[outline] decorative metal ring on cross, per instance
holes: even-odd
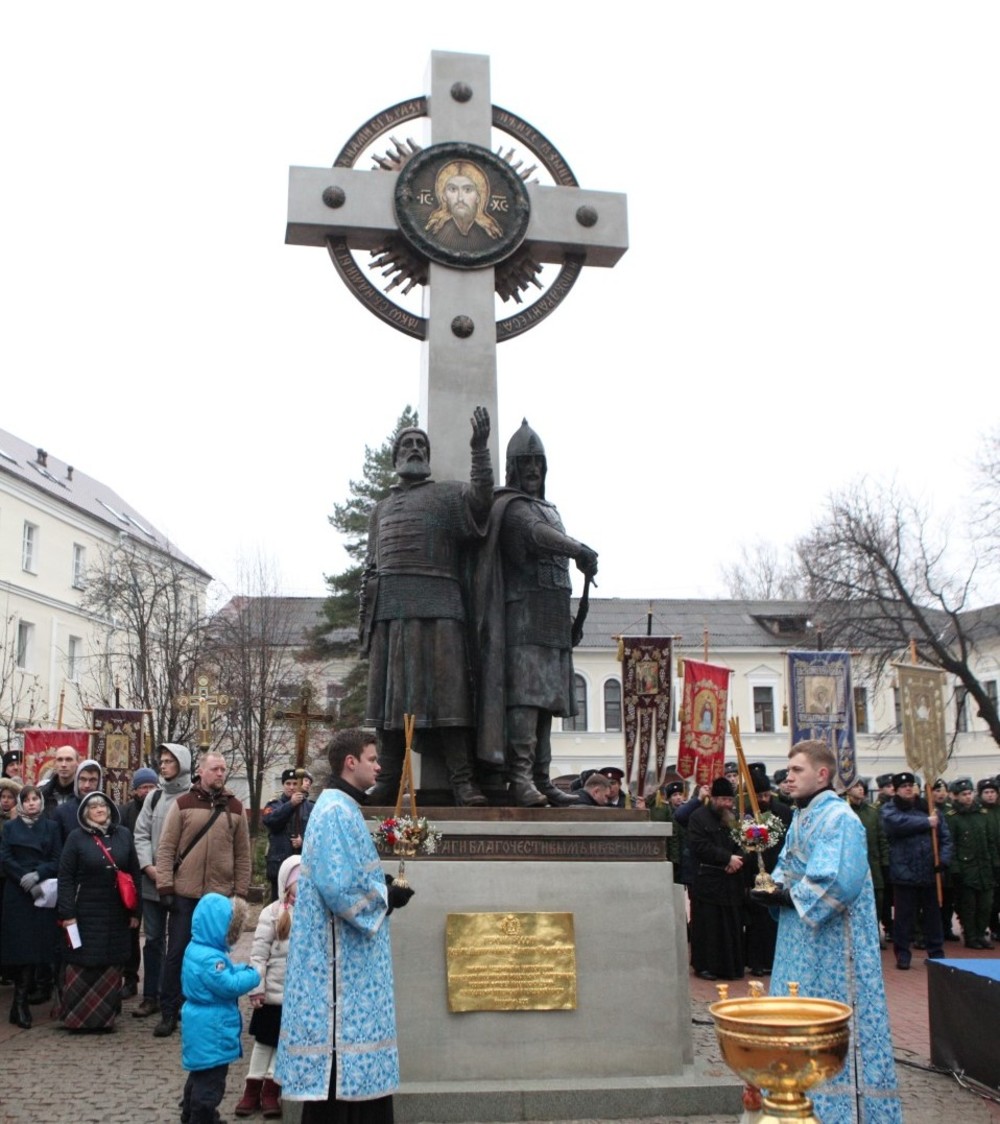
[[[559,187],[580,187],[571,169],[553,144],[530,124],[508,110],[492,106],[492,127],[528,151],[535,162],[528,167],[513,159],[513,147],[503,155],[459,140],[422,148],[409,141],[401,144],[393,138],[386,154],[372,157],[378,169],[399,173],[392,205],[398,229],[373,250],[371,266],[390,279],[386,293],[399,286],[402,294],[427,283],[429,261],[460,269],[495,269],[495,290],[502,299],[520,303],[528,287],[543,288],[537,277],[542,270],[525,238],[532,210],[526,184],[540,165]],[[325,241],[337,271],[352,293],[379,319],[413,338],[427,339],[428,320],[405,309],[380,291],[357,265],[346,238],[330,236]],[[541,322],[559,306],[580,274],[586,255],[566,252],[554,279],[539,299],[496,323],[496,341],[511,339]],[[347,141],[334,163],[334,168],[352,168],[374,143],[402,123],[429,115],[427,97],[416,97],[390,107],[364,123]],[[345,193],[332,183],[323,198],[329,208],[343,205]],[[591,206],[584,217],[576,216],[581,227],[592,226],[599,218]]]

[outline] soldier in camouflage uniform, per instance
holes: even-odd
[[[992,898],[994,872],[1000,865],[1000,855],[990,824],[990,815],[975,801],[972,783],[966,779],[952,784],[953,806],[946,814],[946,820],[954,841],[954,855],[951,866],[951,876],[956,898],[957,910],[962,927],[965,947],[976,949],[991,949],[995,947],[988,937],[989,911]]]

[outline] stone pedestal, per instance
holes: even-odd
[[[550,811],[435,809],[431,818],[445,834],[440,855],[407,861],[406,875],[416,893],[404,912],[391,918],[402,1085],[395,1103],[399,1122],[605,1118],[740,1112],[739,1085],[732,1080],[700,1075],[693,1063],[684,902],[666,858],[667,824],[649,822],[644,813],[587,809]],[[578,1002],[576,1011],[448,1012],[444,929],[449,912],[572,912],[575,926]],[[398,862],[387,859],[385,869],[394,875]]]

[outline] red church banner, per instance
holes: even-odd
[[[79,762],[85,760],[89,756],[90,732],[64,729],[39,729],[31,728],[23,730],[24,760],[24,777],[25,783],[37,784],[44,780],[48,774],[54,770],[54,759],[56,751],[63,746],[69,745],[76,751]]]
[[[685,658],[678,761],[678,773],[686,779],[694,776],[696,785],[710,784],[715,777],[722,775],[725,745],[728,686],[731,672],[729,668]]]

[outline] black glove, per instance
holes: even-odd
[[[776,885],[774,892],[754,889],[750,891],[750,898],[757,904],[769,907],[775,907],[794,908],[794,904],[788,889],[781,885]]]
[[[404,907],[413,895],[415,891],[408,886],[401,886],[393,884],[388,887],[388,909],[387,913],[390,914],[396,909]]]
[[[175,902],[175,896],[171,893],[164,893],[159,895],[159,900],[161,905],[167,912],[171,912],[174,908]]]

